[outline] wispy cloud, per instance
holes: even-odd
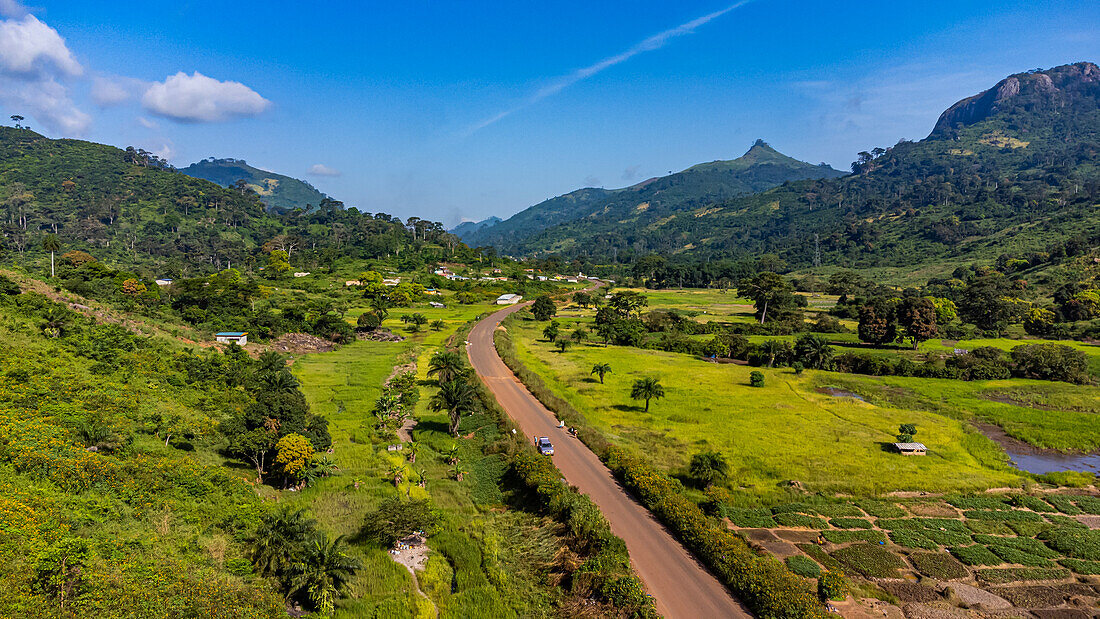
[[[691,34],[698,28],[752,1],[742,0],[724,8],[651,36],[620,53],[606,58],[561,77],[538,90],[519,104],[503,111],[468,128],[464,135],[468,136],[536,103],[556,94],[577,83],[589,78],[645,52],[652,51],[662,48],[672,39]]]

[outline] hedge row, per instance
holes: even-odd
[[[731,532],[713,525],[696,503],[680,494],[678,485],[649,465],[636,460],[617,447],[610,447],[607,462],[611,469],[642,502],[680,538],[682,542],[758,615],[775,619],[824,619],[829,616],[800,578],[772,556],[756,554],[743,539]]]
[[[538,496],[540,501],[554,518],[566,524],[589,557],[573,576],[573,589],[583,588],[597,592],[614,605],[638,616],[651,617],[656,615],[651,599],[646,595],[643,584],[633,575],[626,546],[622,539],[613,534],[608,523],[596,505],[585,495],[581,494],[561,481],[561,474],[549,459],[526,450],[512,459],[512,469],[518,479]]]

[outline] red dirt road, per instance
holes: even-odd
[[[678,542],[652,514],[625,491],[599,459],[579,440],[557,426],[557,419],[518,380],[497,354],[493,341],[494,331],[506,316],[523,308],[527,303],[499,311],[480,321],[471,331],[467,351],[471,364],[504,409],[527,437],[549,436],[555,447],[554,462],[568,482],[592,499],[610,523],[612,530],[625,541],[635,570],[656,602],[658,612],[667,618],[716,618],[725,617],[748,618],[752,616],[744,606]]]

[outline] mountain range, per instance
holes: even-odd
[[[250,188],[260,196],[260,200],[270,209],[285,211],[300,209],[307,210],[318,207],[327,196],[305,181],[250,166],[246,161],[232,158],[218,159],[212,157],[192,164],[179,170],[185,174],[216,183],[224,187],[230,187],[241,180]]]
[[[532,256],[559,255],[606,261],[657,252],[689,260],[735,259],[765,253],[777,254],[793,266],[902,266],[938,261],[1049,253],[1068,243],[1100,243],[1100,71],[1094,63],[1084,62],[1011,75],[984,92],[965,98],[943,112],[927,138],[860,153],[851,175],[825,174],[787,182],[772,176],[772,187],[731,198],[711,189],[673,181],[705,165],[654,182],[678,194],[674,198],[645,184],[613,192],[586,189],[534,206],[508,220],[469,237],[469,243],[495,245],[504,253]],[[783,157],[759,143],[748,153]],[[533,233],[517,229],[526,221]]]
[[[844,174],[824,164],[814,165],[783,155],[761,140],[757,140],[745,154],[733,160],[699,164],[677,173],[649,180],[621,189],[584,188],[539,203],[495,224],[453,229],[469,246],[491,245],[512,252],[524,253],[527,249],[539,247],[538,243],[528,244],[528,239],[544,237],[541,233],[572,223],[578,228],[600,229],[612,226],[644,227],[677,212],[704,204],[761,191],[791,180],[840,177]],[[557,249],[566,249],[566,244],[559,244]]]

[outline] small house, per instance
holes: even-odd
[[[898,453],[908,456],[923,456],[927,454],[927,449],[925,445],[921,443],[894,443],[893,446]]]
[[[429,304],[432,308],[441,309],[445,308],[445,305],[442,303],[434,301],[430,301]]]
[[[346,280],[344,285],[347,287],[356,286],[361,286],[362,284],[363,283],[359,280]]]
[[[169,278],[159,278],[154,281],[159,286],[168,286],[173,283],[173,279]]]
[[[215,338],[218,343],[234,343],[243,346],[247,344],[247,332],[219,332],[215,334]]]
[[[510,305],[518,303],[522,299],[521,295],[510,293],[499,295],[496,301],[496,305]]]
[[[383,285],[390,287],[396,287],[401,283],[399,278],[394,279],[383,279],[382,281]]]
[[[292,275],[297,278],[308,276],[312,273],[308,272],[296,272]]]

